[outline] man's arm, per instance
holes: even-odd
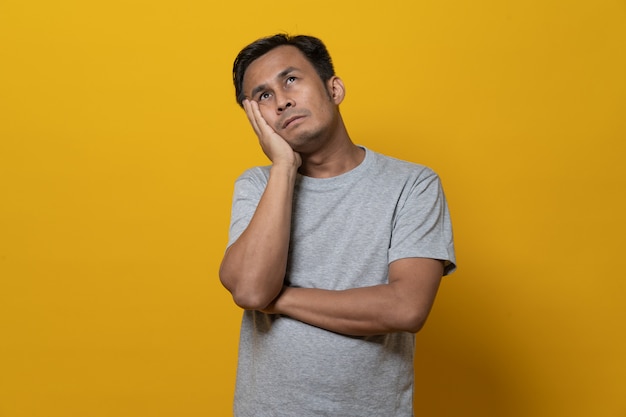
[[[227,249],[220,267],[220,281],[231,293],[236,304],[245,309],[264,309],[282,290],[286,267],[290,235],[293,191],[298,168],[301,163],[300,155],[295,153],[284,139],[275,133],[262,117],[257,103],[245,100],[244,109],[259,139],[262,149],[273,163],[267,185],[249,225],[237,240]]]
[[[389,279],[387,284],[337,291],[307,288],[284,287],[282,293],[265,311],[270,313],[283,314],[303,322],[335,332],[349,335],[362,336],[404,331],[416,333],[422,328],[433,304],[443,273],[443,261],[424,258],[406,258],[391,262],[389,269]]]

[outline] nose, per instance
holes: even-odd
[[[284,95],[280,95],[282,96],[277,96],[277,111],[279,114],[283,112],[287,109],[291,107],[295,106],[295,101],[291,98]]]

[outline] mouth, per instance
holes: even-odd
[[[302,115],[296,115],[291,117],[290,117],[283,123],[282,128],[285,129],[294,122],[303,118],[305,117]]]

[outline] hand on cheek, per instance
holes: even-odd
[[[274,131],[264,118],[262,114],[258,103],[254,100],[244,99],[243,106],[247,116],[258,138],[263,151],[266,155],[275,165],[284,163],[292,166],[299,167],[301,163],[300,156],[294,151],[286,140]]]

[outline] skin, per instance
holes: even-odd
[[[293,192],[297,173],[318,178],[340,175],[358,166],[364,158],[364,151],[351,141],[338,108],[346,95],[342,80],[336,76],[323,83],[308,60],[294,46],[280,46],[260,57],[249,66],[244,76],[243,89],[246,97],[242,105],[265,154],[272,162],[268,183],[249,226],[226,252],[220,268],[220,281],[231,293],[236,304],[245,309],[259,310],[274,314],[283,314],[315,326],[347,335],[372,335],[403,331],[416,332],[422,328],[434,301],[443,272],[443,263],[439,260],[423,258],[405,258],[390,263],[388,284],[338,291],[284,286],[290,235]]]

